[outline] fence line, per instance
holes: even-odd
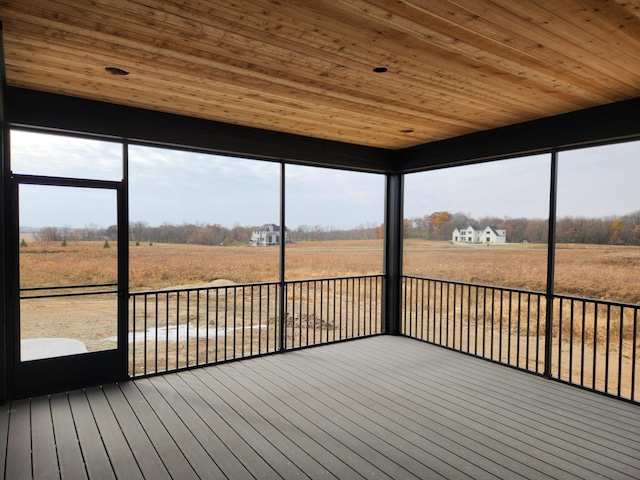
[[[500,363],[542,375],[545,371],[545,348],[551,349],[551,363],[549,370],[553,378],[618,397],[638,401],[637,370],[638,319],[640,306],[613,302],[556,295],[553,301],[553,334],[548,340],[545,336],[547,301],[545,293],[408,276],[404,276],[402,287],[402,316],[400,328],[403,334]]]
[[[291,281],[285,282],[283,287],[279,282],[130,293],[129,344],[129,375],[142,376],[286,350],[382,333],[382,275]],[[280,318],[281,288],[284,288],[285,318]]]

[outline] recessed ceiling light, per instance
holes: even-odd
[[[105,67],[105,70],[110,73],[114,75],[127,75],[130,73],[120,68],[114,67]]]
[[[389,70],[385,67],[375,67],[374,69],[373,67],[373,72],[378,73],[384,73],[388,71]]]

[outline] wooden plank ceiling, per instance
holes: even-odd
[[[3,23],[6,72],[9,85],[325,139],[391,149],[398,149],[640,96],[640,0],[326,0],[64,0],[0,0],[0,17]],[[130,73],[125,76],[109,74],[104,67],[118,67]],[[373,72],[376,67],[385,67],[386,73]]]

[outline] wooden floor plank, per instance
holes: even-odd
[[[161,377],[182,397],[171,405],[179,413],[180,417],[195,437],[200,439],[202,445],[227,478],[243,478],[251,476],[244,464],[238,459],[231,448],[227,444],[227,438],[223,435],[230,432],[220,429],[225,427],[216,414],[189,386],[179,375]]]
[[[0,406],[0,478],[5,478],[6,458],[8,443],[9,420],[10,414],[11,405],[12,404],[8,403]]]
[[[159,480],[166,479],[170,479],[170,475],[152,443],[123,395],[118,385],[111,384],[103,386],[103,391],[121,427],[122,431],[135,458],[145,478],[151,478]]]
[[[558,397],[558,392],[577,390],[572,387],[555,384],[555,388],[547,393],[533,390],[527,393],[525,389],[537,386],[542,390],[551,382],[512,370],[490,377],[480,371],[469,373],[469,368],[461,372],[453,354],[451,367],[460,383],[456,385],[452,383],[454,377],[451,372],[440,373],[430,370],[429,376],[431,392],[439,391],[443,401],[449,401],[452,392],[456,393],[453,400],[463,406],[485,412],[489,421],[498,425],[495,419],[503,417],[505,421],[503,428],[515,432],[526,431],[529,439],[537,437],[560,458],[557,463],[573,461],[581,469],[592,467],[604,474],[625,466],[615,457],[621,454],[632,458],[639,453],[632,447],[640,438],[640,434],[636,431],[631,442],[623,436],[603,435],[601,425],[609,421],[596,418],[589,412],[580,413],[580,406],[569,401],[564,407]],[[611,404],[605,410],[614,410],[619,403],[624,410],[631,405],[612,399],[605,399]],[[398,370],[396,365],[388,370],[391,375]],[[474,363],[481,367],[485,363],[474,359]],[[633,423],[635,415],[629,415],[628,419]],[[422,397],[424,391],[417,391],[418,397]],[[634,475],[636,470],[632,467],[629,471]],[[594,425],[599,425],[598,431],[594,431]],[[511,381],[506,382],[505,377],[511,377]],[[592,398],[601,396],[589,394]],[[447,389],[442,388],[447,383]]]
[[[54,436],[50,405],[48,396],[42,396],[32,399],[31,404],[32,442],[32,451],[33,473],[34,478],[44,480],[60,479],[60,474]]]
[[[198,438],[194,437],[177,413],[173,409],[171,405],[179,396],[166,382],[155,382],[151,379],[137,381],[136,385],[174,440],[180,447],[191,467],[200,478],[224,478],[223,474],[219,468],[203,447]]]
[[[127,382],[120,385],[120,389],[135,413],[137,420],[145,431],[150,440],[153,444],[157,453],[170,474],[171,478],[190,479],[194,479],[198,478],[195,472],[187,460],[180,446],[176,444],[170,433],[161,422],[156,413],[146,400],[134,382]]]
[[[306,464],[299,464],[301,469],[317,478],[325,476],[341,479],[360,479],[365,478],[340,457],[338,452],[345,447],[336,443],[331,447],[326,438],[319,436],[315,426],[306,421],[297,411],[285,403],[282,396],[278,397],[272,395],[268,388],[263,388],[264,378],[251,377],[249,368],[243,368],[237,363],[219,370],[226,377],[219,377],[221,382],[225,384],[246,402],[251,408],[260,413],[263,418],[291,442],[299,447],[305,452],[313,452],[313,460],[321,466],[322,471],[316,472]],[[296,459],[301,458],[296,454]]]
[[[84,390],[69,391],[69,403],[76,427],[77,436],[83,456],[87,472],[90,478],[115,479],[115,474],[113,468],[109,459],[96,422]]]
[[[86,390],[86,394],[96,423],[100,432],[104,446],[116,476],[116,478],[127,479],[140,479],[144,478],[139,466],[123,433],[120,425],[109,405],[101,387],[93,387]]]
[[[233,368],[237,370],[236,381],[245,381],[246,388],[252,388],[256,385],[260,385],[261,389],[254,393],[268,403],[276,410],[305,431],[314,439],[346,465],[350,467],[352,471],[342,469],[338,471],[334,469],[334,463],[330,464],[333,472],[337,475],[343,475],[347,477],[381,478],[385,477],[392,478],[384,471],[385,465],[376,466],[376,461],[372,461],[371,457],[378,457],[378,453],[358,437],[350,432],[347,425],[341,423],[336,423],[337,417],[321,408],[318,403],[310,399],[310,392],[306,387],[283,381],[273,374],[268,364],[262,366],[233,364]]]
[[[324,384],[316,378],[310,379],[304,375],[297,378],[299,390],[306,392],[302,397],[308,406],[326,418],[326,422],[346,429],[354,435],[371,450],[369,456],[377,467],[393,478],[439,478],[448,476],[431,467],[430,462],[438,463],[437,457],[432,455],[428,450],[412,451],[412,444],[404,439],[401,432],[390,430],[386,430],[378,424],[365,412],[360,411],[354,403],[341,403],[339,394],[330,385]],[[283,365],[279,364],[275,370],[280,370],[280,382],[293,378],[282,371]],[[456,475],[460,478],[466,478],[459,470]],[[437,444],[432,444],[432,448],[437,448]],[[441,466],[449,471],[445,464]],[[424,461],[428,457],[429,461]]]
[[[484,479],[640,479],[640,407],[404,337],[381,336],[223,364],[127,382],[14,402],[0,410],[0,456],[5,459],[2,478],[121,478],[174,479],[223,478],[287,479],[291,478],[370,479],[463,478]]]
[[[54,434],[60,469],[61,477],[65,478],[82,479],[87,478],[87,474],[81,449],[70,406],[69,399],[66,393],[51,395],[50,402],[52,415]]]
[[[238,460],[253,478],[266,480],[280,477],[279,473],[269,465],[256,449],[251,446],[251,440],[256,437],[244,435],[244,429],[235,430],[232,426],[234,419],[227,416],[228,406],[212,392],[210,388],[204,383],[191,371],[179,373],[178,376],[190,390],[193,394],[189,396],[190,404],[207,425],[219,434],[223,438],[227,448],[237,456]],[[176,383],[176,379],[171,379],[172,383]]]
[[[562,465],[561,459],[549,463],[541,459],[554,450],[534,436],[524,434],[517,428],[503,428],[503,413],[496,411],[470,411],[467,402],[451,399],[447,401],[434,393],[434,388],[429,384],[422,386],[423,390],[416,394],[416,383],[411,381],[403,371],[388,371],[370,380],[376,389],[373,397],[369,394],[369,401],[373,400],[381,404],[386,400],[400,395],[403,405],[391,405],[391,410],[398,415],[391,416],[390,421],[403,423],[403,416],[419,425],[427,422],[431,427],[435,422],[440,425],[443,432],[450,428],[448,437],[455,440],[461,448],[482,454],[488,460],[477,466],[487,468],[492,464],[500,464],[513,470],[511,475],[538,476],[545,476],[549,478],[580,478],[584,473],[577,464]],[[342,370],[334,372],[335,375],[344,375],[344,370],[351,373],[356,379],[364,372],[370,372],[372,365],[362,365],[360,370],[352,364],[342,366]],[[484,438],[484,442],[478,446],[477,438]],[[360,385],[357,379],[354,384]],[[465,454],[462,449],[459,454]]]
[[[269,437],[263,435],[259,425],[264,425],[252,410],[236,396],[225,388],[214,388],[220,385],[205,369],[193,370],[192,374],[210,389],[208,394],[218,398],[216,403],[220,413],[229,423],[231,427],[250,443],[251,447],[263,458],[278,475],[285,479],[291,478],[306,477],[305,473],[287,457],[286,452],[282,452],[271,442]]]
[[[315,387],[309,384],[305,387],[314,389],[314,397],[339,416],[344,412],[349,412],[350,421],[354,423],[354,428],[360,430],[360,437],[371,443],[380,454],[386,453],[398,464],[406,467],[411,466],[411,472],[419,472],[427,468],[432,469],[432,473],[420,474],[429,477],[439,475],[445,478],[493,478],[500,473],[507,478],[519,478],[516,473],[497,463],[487,467],[483,465],[484,457],[477,450],[482,451],[485,447],[473,441],[474,449],[463,449],[455,439],[462,436],[459,432],[452,431],[456,426],[441,425],[436,422],[430,422],[428,426],[413,419],[404,419],[398,416],[390,418],[391,403],[379,400],[362,399],[356,390],[346,394],[355,379],[346,379],[344,384],[334,383],[336,379],[313,370],[301,373],[296,366],[280,365],[282,377],[279,381],[285,381],[289,378],[296,378],[304,384],[306,377],[314,377],[318,383]],[[318,368],[328,373],[331,367],[325,363]],[[402,456],[397,453],[396,449],[401,449]],[[415,465],[423,461],[427,465]],[[370,375],[364,378],[370,379]]]
[[[251,424],[256,428],[264,439],[269,442],[283,454],[291,464],[296,466],[303,472],[313,478],[323,479],[328,478],[333,479],[337,478],[321,463],[315,458],[317,445],[307,451],[302,444],[305,440],[302,432],[289,422],[285,427],[279,423],[272,411],[254,407],[250,400],[251,394],[221,375],[229,368],[224,368],[217,371],[215,375],[211,375],[209,382],[212,388],[233,408],[243,412],[242,416],[249,419]],[[284,429],[290,436],[283,434]]]
[[[7,455],[6,478],[15,479],[26,479],[32,477],[31,436],[30,401],[28,399],[12,402],[9,418],[9,426]]]
[[[609,448],[594,450],[593,433],[592,429],[581,432],[582,439],[574,431],[572,435],[564,435],[565,427],[561,421],[557,424],[550,423],[544,428],[539,427],[540,423],[548,419],[548,406],[556,403],[554,397],[542,398],[538,396],[536,401],[543,411],[526,422],[520,421],[530,411],[521,403],[496,407],[496,403],[511,396],[517,388],[512,385],[505,385],[502,391],[496,390],[495,379],[503,376],[505,372],[496,375],[496,369],[487,370],[494,374],[483,377],[477,371],[474,378],[479,384],[490,385],[488,390],[489,400],[481,401],[480,399],[467,396],[469,378],[459,385],[460,389],[456,392],[454,383],[460,374],[458,369],[452,369],[438,378],[431,368],[425,367],[424,371],[428,371],[428,379],[422,374],[417,374],[421,382],[430,382],[415,394],[416,402],[424,403],[425,395],[428,395],[430,406],[438,404],[447,411],[453,403],[459,411],[476,410],[472,415],[467,414],[470,423],[482,425],[486,431],[490,431],[513,438],[516,448],[521,448],[523,453],[532,454],[547,460],[550,465],[544,469],[547,475],[567,477],[573,475],[579,478],[596,477],[614,472],[622,478],[633,478],[637,473],[637,466],[627,465],[611,458]],[[382,388],[392,387],[394,393],[401,389],[405,391],[418,383],[404,377],[409,369],[400,367],[402,360],[396,356],[394,365],[385,364],[383,359],[378,361],[387,366]],[[528,374],[511,370],[507,373],[517,376],[519,381],[524,378],[530,383],[540,382],[550,383],[540,378],[529,378]],[[453,352],[442,352],[441,356],[446,356],[456,360],[459,356]],[[399,355],[405,355],[408,361],[415,362],[415,358],[404,350]],[[363,370],[369,371],[371,365],[360,362]],[[467,359],[473,363],[487,364],[476,359]],[[350,366],[354,364],[353,356],[349,354]],[[564,385],[556,385],[556,388],[572,388]],[[562,472],[554,473],[553,468],[559,468]],[[397,380],[399,374],[404,376],[401,380]],[[515,409],[512,416],[508,414]]]

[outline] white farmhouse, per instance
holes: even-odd
[[[465,228],[460,229],[456,228],[452,234],[452,241],[455,243],[477,243],[498,244],[502,244],[506,243],[506,230],[498,228],[494,226],[486,226],[484,229],[474,225],[470,225]]]
[[[279,226],[274,224],[266,224],[261,227],[255,230],[253,230],[250,241],[250,245],[255,246],[261,246],[278,245],[280,241],[281,234]],[[285,240],[286,238],[286,227],[285,229]]]

